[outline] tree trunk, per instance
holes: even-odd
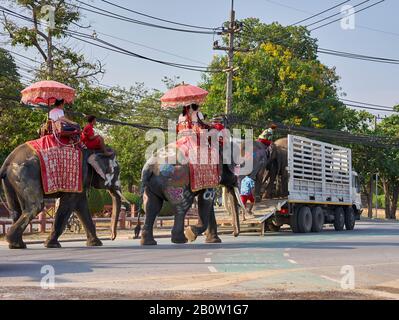
[[[373,180],[371,176],[370,178],[369,189],[367,193],[366,191],[366,195],[368,202],[368,218],[372,218],[373,216],[373,196]]]
[[[128,191],[129,193],[133,193],[133,183],[134,182],[130,181],[128,183]]]
[[[386,219],[389,219],[390,213],[390,193],[389,182],[388,182],[384,179],[383,178],[382,182],[385,195],[385,215]]]
[[[399,197],[399,188],[396,186],[394,186],[393,190],[392,201],[390,213],[390,219],[396,220],[396,215],[397,205]]]

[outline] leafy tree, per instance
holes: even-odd
[[[22,86],[15,62],[11,56],[7,51],[0,49],[0,125],[1,129],[0,134],[0,163],[2,163],[11,151],[20,144],[30,139],[34,139],[38,134],[38,124],[42,122],[45,118],[44,112],[21,108],[17,99]]]
[[[376,156],[377,165],[381,179],[385,195],[385,214],[387,219],[396,219],[396,213],[399,196],[399,152],[398,148],[386,148],[382,154]],[[393,114],[382,121],[378,126],[378,133],[381,134],[397,138],[399,137],[399,114]],[[398,106],[395,110],[399,111]]]
[[[244,19],[245,31],[238,41],[244,46],[256,47],[256,49],[245,53],[239,52],[235,53],[234,62],[239,68],[234,77],[233,100],[233,112],[249,121],[254,120],[275,121],[289,124],[323,128],[340,128],[344,127],[342,115],[346,108],[338,99],[338,78],[334,69],[330,69],[316,59],[317,48],[315,40],[310,38],[307,31],[302,27],[283,27],[278,24],[267,25],[260,22],[256,19]],[[204,110],[209,113],[223,113],[225,94],[225,73],[214,73],[204,77],[203,86],[210,92]],[[227,65],[226,56],[215,56],[211,64],[212,69],[225,69]]]
[[[63,0],[44,0],[40,1],[32,0],[7,0],[12,8],[23,11],[22,15],[26,17],[24,24],[18,23],[22,20],[15,19],[15,20],[4,14],[3,25],[4,29],[8,34],[11,40],[11,44],[14,46],[20,45],[26,48],[35,48],[43,61],[40,68],[34,72],[37,79],[48,79],[55,80],[77,87],[83,82],[91,81],[97,75],[103,73],[101,62],[94,63],[89,63],[82,54],[65,45],[66,39],[71,28],[79,22],[81,16],[77,5],[74,5],[73,1],[67,2]],[[55,8],[54,17],[55,26],[51,28],[41,21],[49,20],[48,11],[42,9],[46,6],[51,6]]]

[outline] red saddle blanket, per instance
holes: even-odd
[[[220,181],[218,159],[219,156],[216,149],[206,148],[201,152],[200,147],[197,143],[197,139],[195,137],[187,136],[188,137],[183,137],[177,140],[176,144],[176,148],[180,150],[185,157],[189,164],[190,178],[190,185],[193,192],[209,188],[214,188],[218,186]]]
[[[43,188],[45,194],[51,194],[59,192],[64,192],[79,193],[83,191],[82,172],[82,152],[78,147],[70,146],[61,146],[57,141],[53,135],[48,135],[39,139],[27,142],[28,146],[34,150],[38,156],[40,161],[41,173]]]

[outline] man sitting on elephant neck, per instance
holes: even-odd
[[[266,146],[269,147],[273,142],[273,138],[274,130],[278,127],[274,124],[272,124],[271,127],[263,131],[262,134],[258,137],[258,141],[262,143]]]
[[[101,150],[102,153],[106,156],[112,156],[113,154],[114,153],[108,151],[106,148],[103,137],[99,135],[95,135],[94,131],[94,127],[96,123],[96,117],[93,115],[89,115],[87,118],[88,123],[85,127],[82,133],[81,139],[88,149],[97,150]]]

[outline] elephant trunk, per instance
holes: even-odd
[[[232,216],[233,222],[233,234],[236,238],[239,235],[240,231],[239,210],[239,206],[243,208],[243,206],[237,187],[226,187],[225,202],[226,208],[228,211]]]
[[[109,190],[112,200],[112,206],[111,227],[111,240],[115,240],[115,239],[117,235],[117,229],[121,207],[121,195],[120,191],[113,190]]]

